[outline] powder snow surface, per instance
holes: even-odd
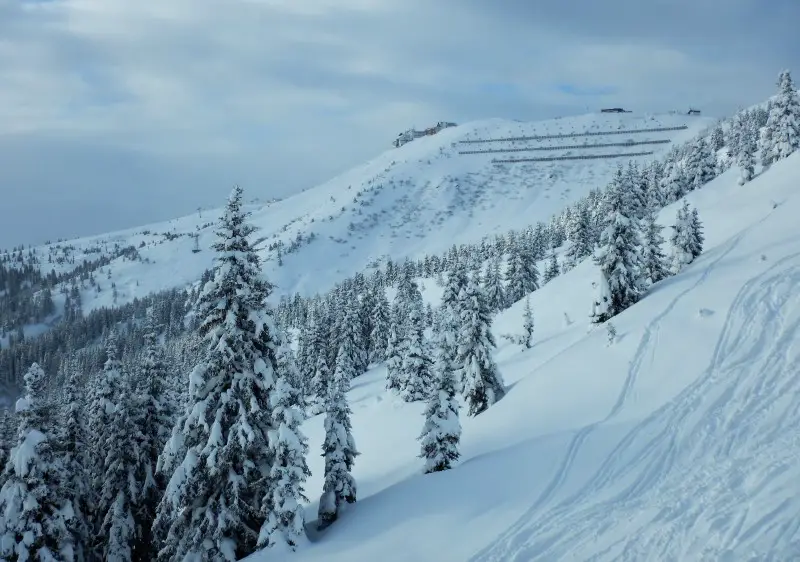
[[[800,552],[800,281],[800,183],[800,154],[795,154],[743,187],[737,186],[737,170],[730,170],[688,198],[704,222],[707,239],[704,254],[683,272],[655,286],[645,299],[613,320],[619,336],[610,346],[605,328],[590,330],[587,318],[597,269],[587,261],[530,296],[537,326],[532,350],[502,342],[495,357],[509,390],[506,397],[478,418],[463,419],[462,463],[446,473],[422,475],[417,438],[422,426],[422,404],[405,404],[384,391],[385,369],[377,368],[354,381],[349,397],[353,407],[353,432],[360,454],[354,466],[360,498],[336,523],[291,557],[297,562],[409,561],[430,560],[485,562],[576,560],[616,561],[757,560],[794,560]],[[311,446],[309,496],[318,496],[322,485],[322,458],[318,456],[323,436],[321,415],[304,424]],[[522,332],[522,301],[495,319],[494,334]],[[678,204],[663,211],[660,223],[672,224]],[[266,551],[249,557],[250,562],[273,559]],[[313,520],[317,504],[311,503],[307,515]]]

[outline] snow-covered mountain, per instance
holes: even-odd
[[[359,485],[359,501],[320,537],[291,557],[299,562],[451,560],[477,562],[553,560],[678,560],[794,560],[800,552],[800,377],[800,231],[795,220],[800,212],[800,154],[793,154],[744,186],[737,185],[737,170],[730,170],[686,198],[698,209],[705,226],[706,244],[703,255],[679,274],[654,286],[644,299],[612,320],[619,335],[610,346],[605,328],[590,329],[588,315],[596,269],[588,260],[531,295],[536,320],[535,344],[529,351],[505,342],[495,356],[509,389],[507,396],[479,417],[463,419],[462,461],[455,469],[423,476],[417,438],[423,422],[421,404],[406,404],[384,391],[385,371],[382,366],[355,380],[349,396],[353,409],[353,432],[360,452],[354,473]],[[496,334],[521,332],[522,302],[497,316],[493,329]],[[303,425],[313,451],[319,451],[324,432],[320,415]],[[306,486],[312,496],[322,487],[322,458],[312,453],[308,458],[313,475]],[[673,223],[677,204],[662,211],[661,224]],[[253,562],[272,560],[268,550],[248,558]],[[317,511],[312,500],[308,519]]]
[[[252,205],[252,221],[258,228],[267,277],[277,286],[276,295],[298,292],[305,295],[329,289],[333,284],[389,256],[394,260],[442,252],[454,244],[478,241],[487,235],[546,221],[590,190],[605,186],[619,163],[644,162],[662,156],[673,146],[695,136],[712,122],[710,118],[684,115],[589,114],[530,123],[493,119],[458,126],[390,150],[363,165],[298,195],[262,206]],[[82,297],[84,311],[129,301],[153,292],[194,282],[212,265],[214,226],[220,210],[205,210],[173,221],[36,248],[43,270],[60,273],[102,256],[112,256],[110,263],[102,265],[97,279],[106,290],[113,283],[116,290],[97,291],[85,284]],[[582,156],[595,158],[496,164],[493,160]],[[596,156],[651,153],[602,159]],[[528,139],[487,142],[474,141],[519,138]],[[245,191],[255,195],[259,189],[245,186]]]

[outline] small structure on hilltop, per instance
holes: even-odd
[[[614,108],[605,108],[601,109],[602,114],[603,113],[629,113],[632,111],[628,110],[623,109],[625,108],[616,107]]]
[[[687,115],[700,115],[701,113],[701,111],[697,109],[690,108],[687,113]]]
[[[440,121],[435,126],[427,128],[421,131],[418,131],[413,128],[399,134],[393,143],[394,147],[399,147],[415,139],[420,137],[433,135],[446,128],[458,126],[453,122],[448,122]]]

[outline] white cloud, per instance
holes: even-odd
[[[593,100],[573,98],[556,87],[567,82],[584,88],[613,87],[614,96],[645,110],[704,103],[708,111],[725,111],[757,100],[772,90],[775,72],[798,57],[775,38],[775,53],[762,45],[757,57],[714,45],[713,11],[703,8],[696,19],[707,20],[708,47],[699,39],[703,21],[689,21],[685,39],[677,28],[666,34],[658,25],[677,26],[681,16],[646,11],[650,4],[626,0],[604,3],[605,11],[582,12],[573,2],[552,3],[545,9],[526,1],[323,0],[0,0],[0,150],[0,196],[19,211],[13,220],[0,224],[0,246],[127,226],[168,217],[219,200],[237,180],[256,195],[280,195],[309,186],[384,149],[399,130],[439,119],[464,120],[498,115],[524,119],[582,110]],[[49,217],[66,209],[52,206],[43,194],[63,193],[67,184],[111,211],[84,217],[79,198],[62,220]],[[731,42],[731,22],[739,17],[742,29],[771,41],[768,17],[755,32],[742,15],[756,0],[739,0],[719,18],[726,24],[724,40]],[[487,93],[486,84],[509,85],[503,96]],[[784,22],[793,4],[781,4],[780,21]],[[615,2],[625,17],[613,17]]]

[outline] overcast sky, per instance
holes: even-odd
[[[250,198],[280,196],[310,187],[385,150],[401,129],[429,126],[439,120],[466,121],[494,116],[528,120],[585,112],[610,103],[648,112],[699,106],[705,113],[724,115],[772,94],[779,70],[792,67],[800,79],[800,0],[235,0],[0,0],[0,247],[131,227],[188,213],[200,206],[220,206],[234,182],[242,184]]]

